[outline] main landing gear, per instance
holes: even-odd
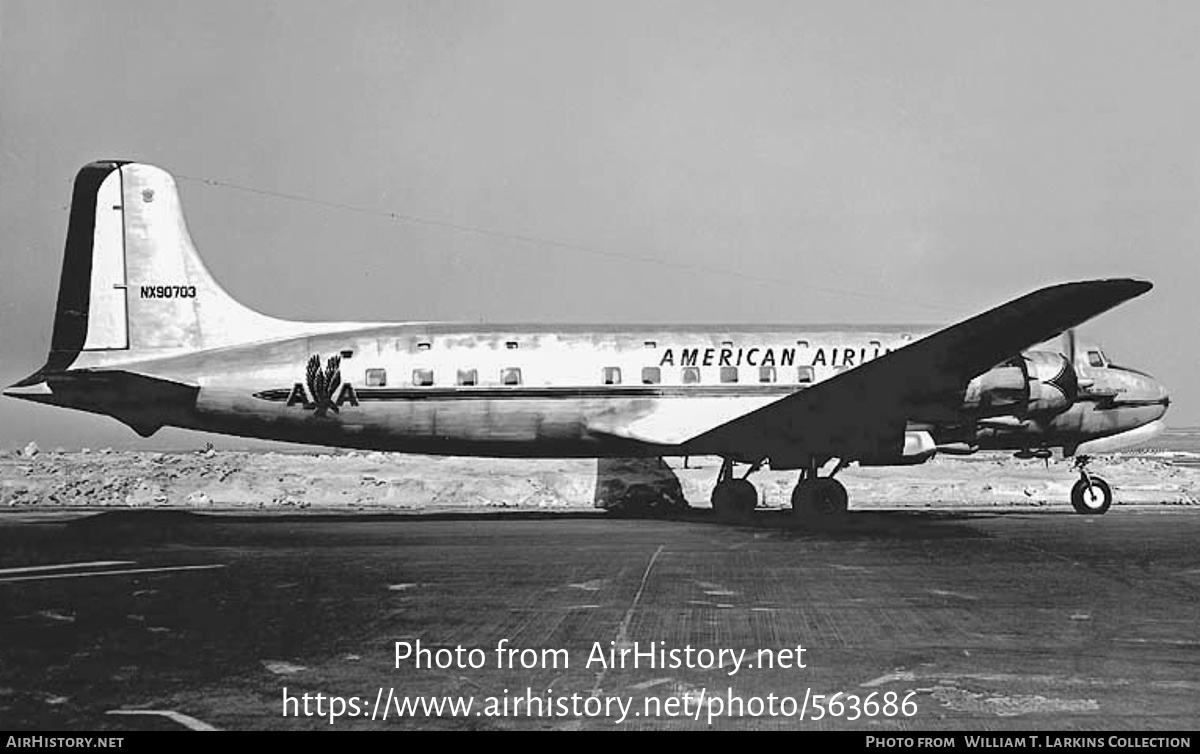
[[[819,466],[815,459],[809,462],[809,467],[801,471],[799,480],[793,491],[791,500],[793,515],[811,518],[828,519],[844,515],[848,507],[848,494],[844,486],[833,477],[847,464],[840,460],[828,477],[819,477],[818,472]]]
[[[1088,455],[1076,456],[1074,468],[1080,472],[1080,478],[1072,488],[1071,497],[1072,506],[1077,513],[1097,515],[1104,514],[1112,504],[1113,496],[1111,488],[1104,480],[1099,477],[1088,474],[1086,468],[1091,459]]]
[[[802,470],[791,497],[793,515],[813,519],[829,519],[839,517],[846,513],[848,506],[848,494],[845,488],[834,476],[848,464],[841,460],[828,476],[820,477],[818,473],[820,465],[814,458],[807,468]],[[724,459],[711,497],[712,507],[719,518],[729,521],[747,521],[758,505],[758,492],[748,477],[763,466],[761,460],[751,465],[742,478],[734,477],[733,460]]]
[[[747,476],[761,468],[762,461],[754,463],[740,479],[733,476],[733,460],[723,459],[716,484],[711,495],[712,508],[720,519],[733,521],[742,521],[750,518],[758,503],[758,493],[753,484],[748,481]]]

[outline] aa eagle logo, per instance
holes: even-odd
[[[341,355],[334,355],[328,359],[324,372],[322,372],[319,355],[314,354],[308,362],[306,380],[309,393],[314,403],[317,416],[325,416],[328,409],[336,413],[340,412],[337,406],[331,399],[335,391],[341,385],[340,363]]]
[[[322,370],[320,356],[314,353],[307,363],[305,384],[295,383],[287,400],[287,406],[299,404],[305,408],[315,410],[316,417],[325,417],[330,410],[339,414],[339,407],[347,402],[353,407],[359,405],[357,394],[350,383],[342,384],[340,369],[341,355],[335,355],[329,358]]]

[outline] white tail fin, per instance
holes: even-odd
[[[123,229],[122,244],[94,249],[92,290],[123,287],[128,314],[128,348],[137,352],[156,351],[199,350],[287,335],[296,330],[298,324],[270,318],[244,307],[229,296],[209,274],[196,251],[185,221],[174,179],[166,172],[150,165],[131,163],[123,165],[101,184],[101,195],[110,180],[119,179],[121,223],[101,223],[101,211],[115,212],[105,205],[97,207],[97,235],[102,226],[117,225]],[[106,311],[95,311],[96,321],[89,317],[88,341],[113,341],[110,322],[117,317]],[[124,266],[102,262],[109,255],[123,252]],[[97,280],[98,275],[113,269],[116,279]],[[119,314],[121,302],[105,297],[103,305],[114,305]]]
[[[229,296],[212,278],[199,257],[186,226],[175,182],[167,172],[146,164],[105,161],[88,164],[76,176],[50,357],[42,372],[63,371],[71,366],[94,366],[305,334],[325,327],[313,324],[275,319],[246,308]]]

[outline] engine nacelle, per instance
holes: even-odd
[[[1056,353],[1042,352],[1031,352],[1023,356],[1028,360],[1030,376],[1029,380],[1030,392],[1028,412],[1057,414],[1071,407],[1078,396],[1079,387],[1077,375],[1073,366],[1066,357]]]
[[[963,409],[981,416],[1004,414],[1019,416],[1031,414],[1056,414],[1066,410],[1073,404],[1078,394],[1078,378],[1069,360],[1060,354],[1040,351],[1030,351],[971,380],[964,394]]]

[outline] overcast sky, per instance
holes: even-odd
[[[176,173],[192,234],[211,271],[233,296],[266,313],[291,319],[746,323],[949,323],[1051,282],[1129,275],[1154,281],[1155,290],[1082,328],[1118,361],[1160,376],[1172,392],[1171,426],[1200,425],[1197,346],[1200,317],[1200,2],[1176,2],[566,2],[63,2],[2,0],[0,14],[0,377],[6,385],[38,369],[48,348],[73,176],[81,165],[98,158],[141,159]],[[160,447],[236,446],[246,442],[172,430],[143,441],[114,420],[0,398],[0,445]]]

